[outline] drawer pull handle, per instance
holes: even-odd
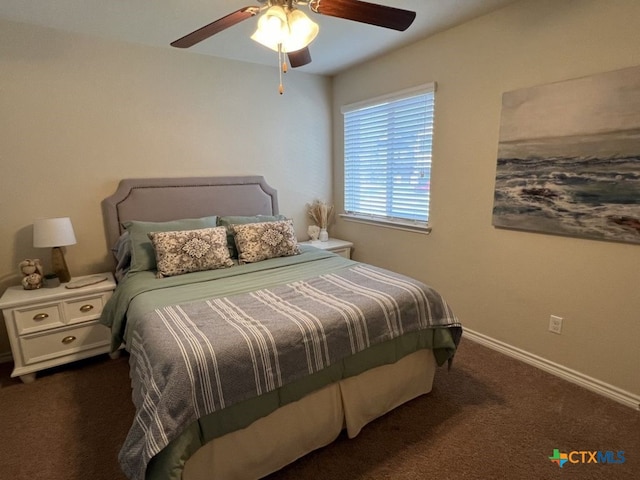
[[[80,307],[80,309],[81,312],[87,312],[93,309],[94,307],[94,306],[90,304],[87,304]]]
[[[40,321],[45,319],[48,318],[49,315],[46,313],[38,313],[40,314],[36,314],[33,318],[34,321]]]
[[[69,344],[76,340],[76,337],[74,336],[67,336],[63,338],[62,341],[63,344]]]

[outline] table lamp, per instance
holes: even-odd
[[[71,277],[61,247],[76,244],[76,239],[71,221],[69,217],[61,217],[59,218],[36,219],[33,225],[33,243],[35,248],[43,248],[52,247],[52,262],[51,266],[53,271],[58,277],[61,282],[69,282]]]

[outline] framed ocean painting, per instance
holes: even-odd
[[[492,224],[497,227],[578,237],[640,244],[640,66],[576,79],[503,93]]]

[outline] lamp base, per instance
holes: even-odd
[[[52,269],[62,283],[70,282],[71,277],[61,247],[52,247]]]

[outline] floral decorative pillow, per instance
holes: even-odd
[[[282,215],[265,215],[257,214],[259,215],[247,216],[222,216],[218,218],[217,226],[226,226],[228,231],[227,236],[227,242],[231,258],[237,258],[238,252],[235,243],[233,231],[232,231],[230,226],[238,224],[257,223],[286,220],[286,216]]]
[[[302,252],[298,246],[292,220],[279,221],[232,225],[230,226],[234,234],[236,246],[238,250],[238,257],[239,263],[251,263],[277,257],[297,255]]]
[[[179,275],[192,272],[229,267],[234,264],[229,255],[227,244],[227,232],[225,227],[216,227],[193,230],[160,232],[147,233],[155,249],[158,278]]]

